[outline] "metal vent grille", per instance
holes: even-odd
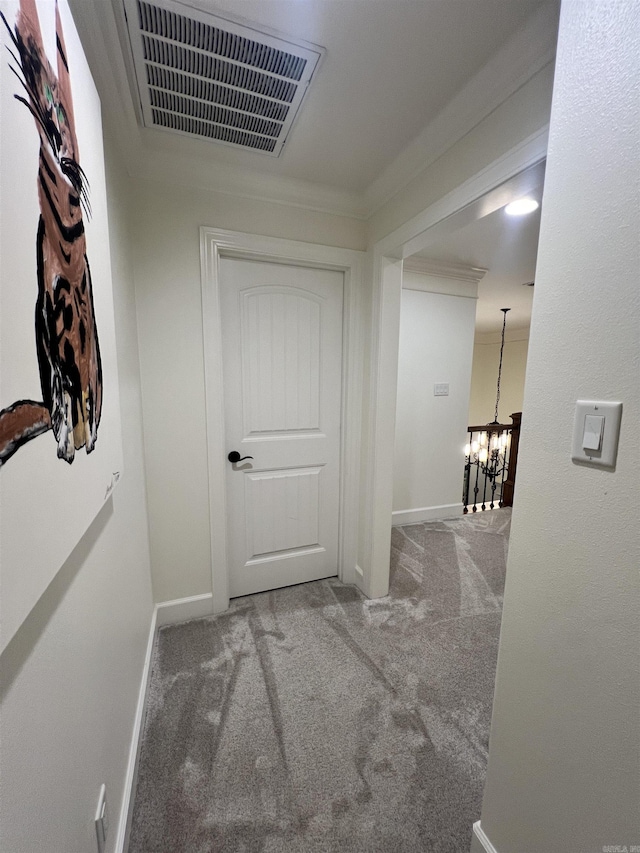
[[[322,48],[298,44],[180,4],[172,0],[158,0],[154,3],[143,0],[124,0],[143,121],[145,125],[278,156],[282,149],[322,53]]]

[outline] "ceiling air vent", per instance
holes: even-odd
[[[323,48],[294,42],[170,0],[124,0],[143,124],[236,147],[279,156],[323,52]]]

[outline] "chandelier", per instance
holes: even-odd
[[[509,435],[506,427],[496,424],[497,429],[491,430],[491,423],[488,430],[480,433],[477,438],[466,445],[465,450],[465,467],[467,475],[468,489],[474,494],[473,509],[475,513],[479,495],[482,491],[482,509],[484,509],[488,497],[490,501],[490,508],[494,508],[496,491],[506,478],[508,470]],[[475,483],[471,473],[473,466],[476,470]],[[501,495],[497,505],[502,506]]]
[[[503,317],[494,420],[487,424],[486,428],[478,432],[470,427],[472,440],[465,446],[465,481],[463,498],[466,512],[469,499],[469,493],[473,491],[473,513],[477,510],[478,497],[482,491],[482,510],[486,508],[487,490],[490,497],[490,508],[494,509],[496,491],[502,486],[508,473],[509,427],[500,424],[498,417],[507,312],[512,309],[502,308]],[[498,506],[502,505],[501,487]],[[472,472],[475,468],[475,479]]]

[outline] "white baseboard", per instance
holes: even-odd
[[[471,843],[470,853],[498,853],[498,852],[482,829],[480,821],[477,821],[473,826],[472,845]]]
[[[161,602],[156,605],[157,615],[157,628],[170,624],[175,624],[193,619],[205,617],[213,614],[213,595],[208,593],[180,599]]]
[[[402,525],[413,524],[450,518],[458,517],[463,515],[463,508],[461,503],[427,507],[392,512],[392,525]]]
[[[145,703],[151,668],[151,662],[156,634],[158,609],[156,605],[152,614],[137,703],[134,719],[133,729],[125,778],[115,849],[115,853],[125,853],[128,836],[132,799],[135,788],[138,761]]]

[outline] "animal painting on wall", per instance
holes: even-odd
[[[95,521],[122,476],[122,446],[106,177],[100,101],[67,0],[0,0],[0,116],[3,128],[0,137],[0,589],[0,652],[6,646],[83,537],[97,535]]]
[[[57,456],[72,464],[76,451],[84,446],[89,454],[95,447],[102,406],[102,370],[89,263],[87,257],[83,215],[90,216],[87,178],[80,166],[68,61],[58,5],[55,9],[57,75],[46,57],[35,0],[21,0],[15,29],[1,16],[13,44],[11,69],[22,87],[14,96],[31,113],[40,140],[37,185],[40,212],[36,243],[37,271],[37,296],[35,310],[35,343],[43,401],[20,399],[0,411],[0,467],[26,442],[52,429],[57,445]]]

